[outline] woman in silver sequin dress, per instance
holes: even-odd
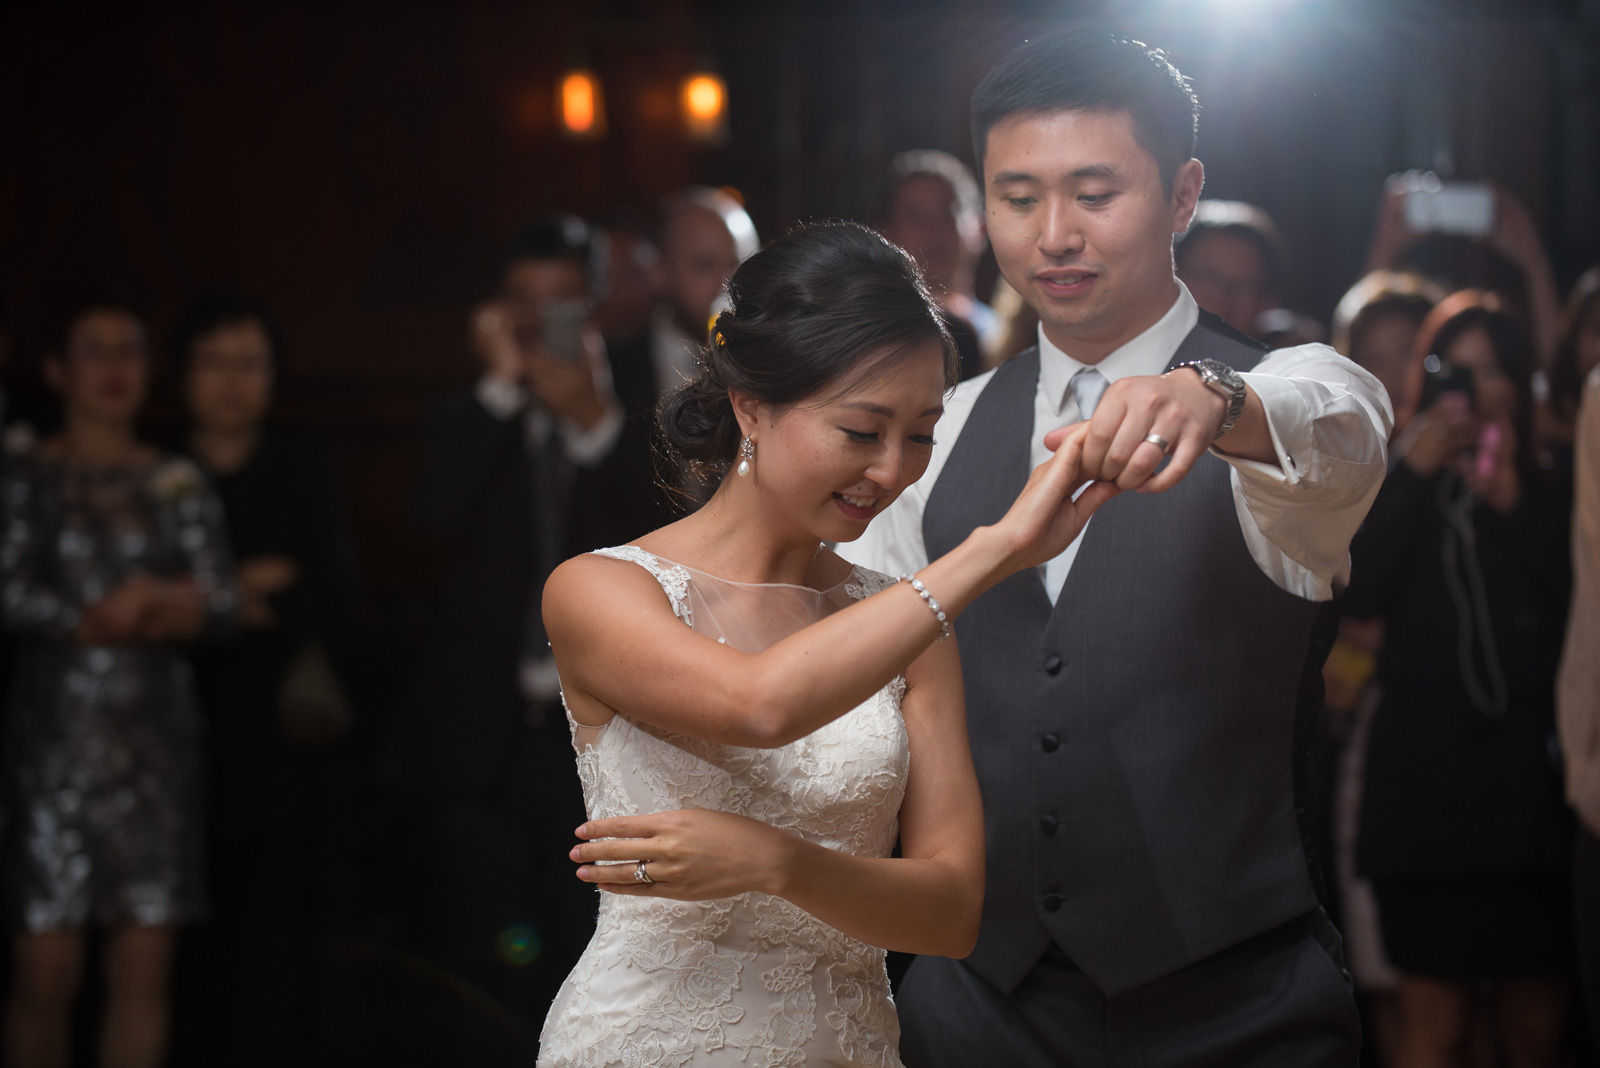
[[[174,927],[203,911],[198,800],[200,761],[199,719],[181,644],[230,624],[236,602],[217,506],[193,464],[165,456],[135,439],[136,418],[146,393],[148,366],[142,327],[133,315],[117,307],[91,307],[71,319],[60,354],[46,360],[46,377],[61,396],[65,427],[60,435],[8,459],[0,490],[6,516],[0,538],[0,608],[19,645],[7,719],[4,755],[4,908],[15,935],[15,973],[5,1019],[7,1064],[20,1067],[67,1063],[71,1012],[83,972],[84,930],[90,923],[107,928],[107,1011],[101,1031],[102,1065],[159,1065],[167,1043],[166,987]]]

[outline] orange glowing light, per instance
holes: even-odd
[[[574,70],[565,75],[560,85],[561,120],[567,132],[574,137],[598,136],[604,129],[604,113],[602,96],[598,79],[592,72],[585,70]]]
[[[710,74],[699,74],[686,79],[683,90],[683,98],[686,113],[692,118],[704,122],[713,122],[721,116],[724,106],[725,92],[722,80]]]
[[[725,82],[715,74],[701,72],[691,75],[683,81],[680,96],[685,123],[691,136],[704,140],[716,140],[725,134],[727,94]]]

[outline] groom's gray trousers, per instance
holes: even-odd
[[[1057,1068],[1355,1068],[1359,1058],[1360,1026],[1337,933],[1320,909],[1161,978],[1108,998],[1054,946],[1008,995],[994,987],[961,961],[919,956],[911,967],[897,997],[902,1025],[902,1055],[907,1068]]]

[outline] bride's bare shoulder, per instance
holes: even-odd
[[[605,614],[611,609],[632,610],[643,604],[665,606],[671,615],[671,608],[657,574],[670,565],[636,543],[611,550],[584,554],[568,559],[553,571],[544,587],[542,606],[546,619],[571,613],[594,617]]]

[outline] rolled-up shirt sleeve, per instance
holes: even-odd
[[[1272,465],[1213,452],[1232,466],[1232,483],[1242,531],[1254,559],[1281,589],[1311,600],[1328,600],[1349,581],[1349,543],[1374,501],[1386,473],[1388,438],[1393,425],[1393,411],[1387,392],[1373,375],[1324,345],[1305,345],[1271,352],[1250,372],[1240,376],[1262,402],[1278,462]]]

